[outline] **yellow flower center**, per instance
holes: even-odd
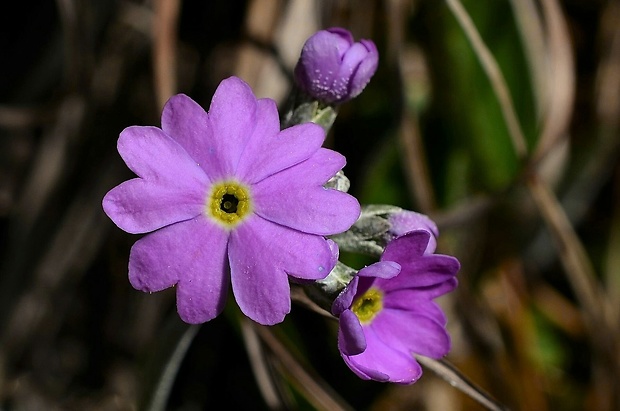
[[[353,303],[351,309],[356,315],[362,324],[369,324],[374,318],[383,308],[383,292],[376,288],[370,288],[361,296],[356,299]]]
[[[251,211],[251,205],[250,192],[249,188],[235,181],[226,181],[220,183],[214,184],[206,200],[205,212],[221,225],[226,228],[233,228],[242,221]]]

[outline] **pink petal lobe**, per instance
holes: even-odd
[[[341,353],[348,356],[362,353],[367,347],[363,329],[356,315],[350,310],[346,310],[341,313],[339,320],[338,347]]]
[[[393,278],[399,274],[401,270],[401,268],[399,264],[392,261],[379,261],[381,262],[374,263],[361,269],[358,273],[358,276],[363,277],[369,277],[387,279]]]
[[[325,189],[322,185],[344,165],[344,158],[338,153],[325,149],[320,149],[308,160],[266,178],[253,186],[254,198],[256,206],[255,212],[266,219],[285,226],[309,233],[321,235],[330,235],[345,231],[356,221],[360,214],[360,207],[358,201],[348,194],[332,189]]]
[[[424,254],[430,239],[431,233],[425,230],[416,230],[407,233],[389,242],[385,249],[385,250],[381,257],[381,261],[393,261],[402,264],[404,262],[416,259]]]
[[[413,314],[429,318],[445,327],[447,320],[440,306],[435,302],[418,293],[418,289],[404,289],[400,290],[394,290],[389,292],[389,298],[384,299],[384,309],[407,310]]]
[[[385,290],[395,290],[407,288],[422,288],[441,284],[454,278],[460,267],[458,260],[451,256],[436,254],[427,254],[420,257],[413,257],[409,259],[402,259],[398,262],[401,266],[401,273],[397,276],[389,280],[377,279],[377,283]]]
[[[409,384],[414,382],[419,379],[422,373],[422,369],[412,356],[386,345],[375,331],[373,326],[364,327],[367,345],[366,350],[360,354],[353,356],[343,356],[343,357],[351,369],[360,371],[362,375],[366,375],[372,379],[380,381],[387,381],[404,384]]]
[[[210,168],[213,174],[212,179],[225,179],[235,175],[241,156],[254,132],[257,122],[257,101],[249,85],[237,77],[230,77],[221,82],[214,94],[208,114],[211,134],[208,151],[209,157],[203,161],[211,163]]]
[[[338,317],[346,310],[350,308],[356,295],[359,281],[359,277],[355,276],[339,294],[336,298],[332,304],[331,310],[332,314]]]
[[[120,134],[117,145],[119,153],[129,168],[140,177],[152,182],[168,186],[172,185],[182,189],[192,190],[198,187],[204,187],[209,181],[207,176],[197,163],[190,156],[182,146],[158,128],[152,127],[133,126],[125,129]]]
[[[450,339],[442,324],[438,323],[427,317],[416,314],[410,311],[389,309],[384,309],[373,321],[372,326],[381,340],[387,345],[405,354],[413,355],[414,353],[437,359],[443,357],[449,352],[450,346]],[[402,325],[407,323],[407,327]]]
[[[290,290],[288,282],[288,275],[304,279],[315,279],[324,278],[331,269],[332,254],[328,242],[322,237],[302,233],[272,223],[257,216],[252,216],[250,220],[244,222],[232,231],[229,247],[229,254],[233,292],[242,311],[250,318],[262,324],[274,324],[282,321],[284,317],[290,310]]]
[[[135,243],[131,251],[129,263],[129,280],[133,287],[144,292],[155,292],[177,284],[177,308],[182,319],[189,323],[202,323],[214,318],[221,312],[224,306],[229,282],[226,254],[226,244],[228,240],[228,233],[213,224],[202,215],[194,219],[171,225],[147,235]]]
[[[161,118],[162,130],[181,145],[187,152],[195,162],[199,163],[208,174],[211,174],[209,167],[213,161],[210,154],[211,142],[213,139],[213,135],[207,113],[201,106],[189,97],[183,94],[179,94],[170,98],[164,107]]]
[[[135,178],[122,183],[108,192],[104,198],[102,204],[104,211],[118,227],[129,233],[146,233],[174,223],[194,218],[202,213],[205,199],[206,187],[198,186],[191,189],[185,189],[174,186],[164,185],[139,178]]]
[[[258,107],[257,116],[260,121],[242,156],[236,176],[251,184],[255,183],[273,174],[281,171],[307,159],[321,147],[325,137],[323,129],[318,125],[311,123],[307,123],[293,126],[280,132],[278,115],[274,100],[260,99]],[[266,130],[266,125],[275,123],[275,127]]]

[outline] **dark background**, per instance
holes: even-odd
[[[356,38],[373,38],[380,51],[380,67],[364,94],[343,106],[326,143],[347,156],[346,173],[360,202],[394,204],[431,215],[440,225],[439,252],[455,255],[462,261],[459,290],[440,301],[448,316],[453,348],[447,359],[478,385],[513,410],[620,410],[618,395],[620,315],[620,175],[618,164],[620,104],[620,5],[614,0],[466,0],[462,4],[495,60],[526,143],[527,154],[516,155],[505,113],[511,110],[484,68],[449,1],[190,0],[15,2],[0,14],[0,353],[0,410],[142,410],[163,394],[162,410],[230,409],[311,408],[335,409],[330,400],[347,410],[478,410],[484,408],[429,371],[412,387],[361,381],[341,362],[336,345],[336,323],[296,304],[284,323],[269,329],[267,337],[244,323],[231,300],[225,314],[195,330],[184,326],[175,314],[173,289],[148,296],[132,289],[127,280],[128,250],[138,237],[121,232],[101,211],[101,198],[111,188],[132,176],[115,151],[119,131],[130,125],[159,125],[160,108],[170,95],[182,91],[207,108],[217,83],[234,74],[249,82],[259,97],[272,97],[284,108],[291,86],[290,75],[303,41],[317,29],[339,25],[352,31]],[[251,364],[264,359],[278,393],[276,402],[263,399]],[[180,366],[169,385],[159,379],[165,364]],[[169,360],[181,340],[190,343],[184,356]],[[348,254],[347,263],[361,265],[368,260]],[[259,349],[246,349],[253,336],[260,341]]]

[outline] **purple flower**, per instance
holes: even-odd
[[[177,307],[180,317],[188,323],[203,323],[216,317],[223,309],[230,284],[235,298],[244,314],[263,325],[279,323],[290,310],[290,292],[288,275],[301,279],[323,279],[334,265],[330,244],[324,236],[347,230],[360,215],[358,200],[347,194],[323,187],[326,181],[345,165],[344,156],[322,147],[325,132],[315,124],[302,124],[281,131],[275,102],[270,99],[256,99],[248,85],[238,78],[232,77],[221,82],[214,95],[208,113],[187,96],[180,94],[171,98],[162,111],[162,128],[133,126],[123,130],[118,141],[118,150],[127,165],[138,177],[123,183],[111,190],[103,200],[104,212],[122,229],[130,233],[150,233],[137,241],[131,249],[129,261],[129,281],[137,290],[155,292],[176,285]]]
[[[369,40],[361,40],[355,43],[350,32],[342,28],[330,28],[316,33],[307,40],[302,49],[300,58],[295,68],[295,76],[298,86],[310,96],[329,104],[334,103],[341,103],[355,97],[361,93],[376,71],[378,64],[378,52],[374,43]]]
[[[425,230],[416,230],[394,240],[388,244],[379,262],[362,269],[336,299],[332,307],[332,313],[339,317],[338,345],[342,357],[351,370],[362,379],[393,382],[406,384],[415,382],[422,375],[422,370],[413,355],[418,354],[438,359],[449,352],[450,340],[445,328],[446,320],[441,308],[432,300],[454,289],[458,283],[455,276],[459,268],[459,260],[450,256],[425,253],[431,234]]]

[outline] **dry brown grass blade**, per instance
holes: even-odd
[[[535,0],[510,0],[518,30],[520,34],[532,82],[533,93],[539,119],[544,116],[544,111],[548,105],[549,99],[547,83],[548,70],[546,65],[547,49],[545,42],[544,30],[541,16]]]
[[[620,93],[617,92],[620,88],[620,3],[616,2],[610,2],[602,15],[600,28],[601,48],[605,50],[597,71],[596,107],[598,116],[604,129],[617,129],[619,124],[620,102]]]
[[[264,350],[261,344],[255,328],[250,320],[246,317],[241,317],[240,326],[244,343],[257,384],[263,398],[268,407],[273,410],[285,409],[284,405],[280,398],[275,382],[269,369]]]
[[[252,88],[257,96],[268,96],[277,100],[285,93],[284,80],[281,75],[281,71],[273,57],[263,49],[256,47],[256,44],[273,45],[276,30],[282,18],[283,8],[281,2],[268,0],[250,0],[248,6],[244,26],[245,35],[255,43],[243,42],[237,51],[234,73],[245,80]]]
[[[158,107],[162,108],[167,100],[177,91],[177,78],[176,74],[177,70],[176,62],[177,48],[177,26],[180,10],[180,0],[156,0],[154,4],[153,35],[153,65],[155,81],[155,90],[157,98]]]
[[[546,60],[550,63],[546,71],[546,84],[548,88],[548,103],[545,108],[545,116],[542,131],[538,140],[538,144],[532,160],[537,161],[544,157],[561,139],[565,138],[571,117],[575,95],[575,72],[571,42],[566,21],[557,0],[541,0],[544,19],[547,23],[546,32],[548,56]]]
[[[399,130],[399,137],[403,151],[406,172],[409,183],[411,193],[413,194],[420,211],[426,214],[430,214],[436,207],[435,197],[431,182],[418,124],[416,115],[408,113],[405,107],[401,115],[401,120]]]
[[[445,359],[436,360],[422,356],[416,356],[416,360],[423,366],[431,370],[451,385],[479,403],[488,410],[495,411],[505,411],[509,409],[498,402],[483,390],[472,382]]]
[[[287,348],[283,345],[269,328],[254,323],[257,333],[282,366],[282,371],[291,377],[291,381],[300,392],[304,393],[305,397],[317,410],[334,411],[346,411],[354,409],[349,405],[319,377],[311,375],[294,357]]]
[[[309,297],[301,286],[295,285],[291,285],[291,300],[296,303],[313,312],[326,318],[333,320],[338,320],[330,312],[321,307]]]
[[[23,294],[10,295],[15,300],[5,328],[0,333],[0,348],[18,359],[22,350],[27,348],[29,342],[44,335],[42,328],[56,329],[64,319],[63,309],[58,302],[62,293],[68,293],[75,286],[76,278],[94,259],[103,239],[105,227],[103,215],[99,209],[91,206],[98,202],[102,192],[114,182],[117,176],[109,170],[105,170],[98,179],[85,185],[72,202],[67,205],[67,211],[44,250],[38,258],[37,265],[33,268],[30,288]]]
[[[550,232],[559,253],[559,257],[567,275],[569,281],[576,295],[586,320],[586,324],[590,324],[592,338],[598,341],[597,347],[606,347],[606,342],[600,340],[599,333],[600,329],[608,329],[604,318],[606,299],[597,282],[595,272],[584,248],[577,236],[569,220],[557,199],[545,181],[533,174],[527,181],[528,188]]]
[[[616,409],[613,402],[620,400],[615,397],[615,390],[609,381],[616,381],[619,372],[618,365],[619,360],[617,350],[618,340],[618,328],[614,319],[608,317],[610,304],[607,297],[596,280],[595,272],[584,248],[577,236],[566,214],[553,193],[545,181],[536,175],[531,175],[527,182],[529,190],[551,234],[569,282],[578,300],[592,346],[593,352],[592,364],[593,370],[592,374],[593,382],[591,395],[599,410],[609,410]]]
[[[610,234],[608,242],[604,273],[605,273],[605,282],[609,300],[614,305],[610,308],[612,317],[615,321],[618,325],[617,319],[620,318],[620,253],[617,252],[620,250],[620,190],[616,190],[614,201],[615,206],[610,229]]]
[[[159,343],[163,346],[159,349],[165,350],[164,354],[155,359],[162,362],[158,365],[152,386],[148,386],[145,395],[144,405],[140,409],[147,411],[162,411],[166,410],[170,394],[177,376],[177,374],[189,348],[200,328],[200,325],[192,325],[180,322],[177,318],[172,318],[168,331]]]
[[[388,24],[387,57],[388,63],[399,79],[401,94],[400,99],[402,103],[398,136],[403,152],[402,156],[410,193],[415,199],[417,205],[422,212],[428,214],[435,208],[435,197],[432,186],[416,113],[412,113],[406,101],[407,97],[406,93],[408,77],[417,74],[412,70],[407,70],[413,66],[425,66],[422,52],[417,49],[417,53],[405,53],[404,46],[406,27],[406,23],[409,13],[410,3],[402,0],[393,0],[385,3],[390,24]]]
[[[570,336],[576,338],[580,338],[585,334],[584,319],[575,303],[569,299],[553,287],[545,283],[538,283],[533,291],[532,299],[535,306],[543,315],[557,327]]]
[[[489,79],[493,90],[498,99],[503,117],[509,132],[510,137],[516,154],[519,159],[525,159],[528,150],[525,137],[518,119],[507,84],[497,62],[484,42],[480,35],[471,18],[459,0],[446,0],[447,5],[461,27],[482,67]]]
[[[610,2],[605,10],[602,18],[601,31],[602,48],[606,50],[599,66],[597,74],[597,112],[601,125],[600,137],[606,146],[612,148],[617,145],[617,135],[620,124],[620,79],[620,2]],[[611,308],[614,322],[620,326],[620,270],[620,255],[617,251],[620,247],[620,191],[616,191],[614,212],[612,218],[604,276],[607,291],[610,302],[615,302],[615,306]]]
[[[22,223],[22,233],[29,232],[36,219],[44,212],[44,207],[55,187],[59,185],[63,177],[64,167],[70,152],[72,141],[78,138],[79,132],[85,117],[86,109],[86,104],[84,99],[78,96],[67,96],[59,105],[54,123],[46,132],[35,159],[27,181],[24,185],[21,196],[15,209]]]
[[[501,294],[501,314],[496,310],[501,316],[511,343],[509,348],[510,354],[508,362],[510,371],[508,378],[509,383],[513,388],[513,392],[517,394],[515,399],[519,405],[519,409],[545,411],[550,409],[540,384],[545,384],[545,376],[540,371],[539,367],[533,366],[532,349],[540,339],[531,308],[531,297],[526,284],[525,274],[521,261],[509,259],[503,262],[498,270],[497,280]]]
[[[0,105],[0,127],[7,129],[14,129],[18,130],[37,127],[53,121],[54,117],[54,113],[51,107],[14,107],[6,105]]]

